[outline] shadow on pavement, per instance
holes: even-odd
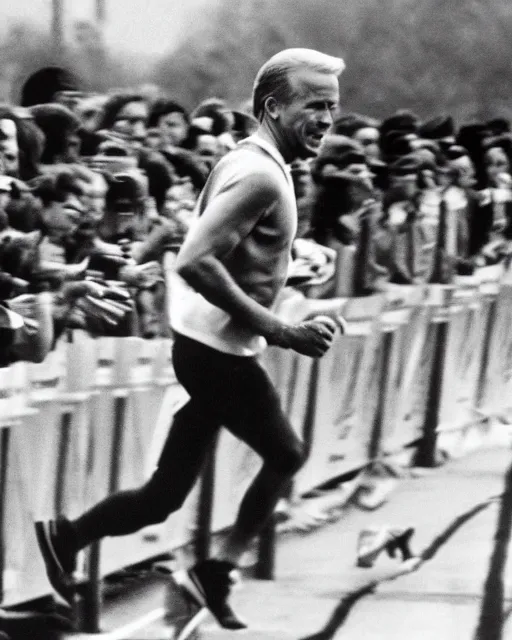
[[[344,596],[335,609],[325,627],[315,634],[299,639],[302,640],[331,640],[346,621],[351,611],[358,601],[375,591],[376,587],[383,582],[395,579],[406,573],[402,569],[396,573],[379,580],[373,581],[362,587]],[[496,500],[502,496],[490,496],[487,500],[476,505],[453,520],[423,551],[419,556],[419,562],[413,570],[417,570],[426,562],[430,561],[436,554],[462,526],[491,505]],[[508,499],[510,514],[508,522],[509,526],[512,513],[512,490],[509,486],[512,482],[512,467],[507,473],[507,479],[505,495]],[[491,635],[477,636],[475,640],[499,640],[501,636]],[[510,534],[510,525],[505,543],[505,556]],[[502,534],[502,529],[498,528],[501,540]],[[503,596],[503,587],[501,579],[501,592]],[[493,608],[491,616],[495,615]],[[508,502],[504,498],[503,503]]]
[[[507,552],[512,532],[512,465],[507,472],[505,482],[505,488],[502,499],[494,540],[494,547],[485,584],[482,606],[478,625],[475,636],[475,640],[501,640],[504,623],[512,611],[503,612],[504,594],[504,573],[507,560]]]

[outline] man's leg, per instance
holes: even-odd
[[[198,404],[191,399],[175,416],[155,472],[149,480],[141,487],[116,493],[104,499],[74,521],[63,520],[36,523],[36,532],[51,584],[61,596],[68,600],[73,596],[72,579],[78,551],[91,543],[106,536],[117,536],[130,534],[148,525],[163,522],[170,514],[181,507],[199,474],[209,447],[220,425],[205,414]]]
[[[242,357],[221,353],[187,338],[181,337],[179,345],[184,344],[190,361],[202,365],[180,367],[180,357],[176,359],[177,370],[182,373],[181,381],[189,393],[208,415],[216,416],[221,423],[237,437],[249,445],[263,460],[263,466],[244,496],[234,528],[218,557],[235,565],[253,538],[264,526],[294,474],[300,469],[304,460],[303,445],[282,410],[279,397],[272,383],[256,357]]]
[[[235,524],[217,556],[236,565],[254,537],[259,533],[272,514],[277,503],[304,462],[304,451],[303,446],[282,410],[279,397],[266,373],[258,363],[253,361],[248,367],[244,375],[238,375],[238,404],[231,404],[232,412],[227,428],[263,458],[262,467],[244,495]]]
[[[148,525],[164,522],[170,514],[178,510],[183,504],[199,474],[209,447],[220,425],[206,416],[192,399],[176,414],[158,462],[157,468],[151,477],[142,487],[118,492],[106,498],[69,524],[73,532],[72,536],[78,549],[82,549],[93,541],[108,536],[119,536],[133,533]]]

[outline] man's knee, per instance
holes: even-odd
[[[144,497],[144,501],[148,509],[148,517],[151,524],[158,524],[162,523],[173,513],[179,510],[187,497],[186,493],[173,490],[172,486],[163,483],[156,473],[147,483],[143,489]]]
[[[305,448],[302,442],[297,441],[291,445],[273,460],[267,460],[266,462],[276,471],[287,476],[293,476],[299,471],[304,464],[307,458]]]

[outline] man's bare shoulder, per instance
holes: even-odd
[[[251,185],[253,188],[276,191],[280,191],[282,187],[281,169],[271,157],[263,151],[248,145],[244,145],[228,153],[219,163],[215,169],[224,176],[224,180],[234,180],[238,181],[243,180],[245,185]]]

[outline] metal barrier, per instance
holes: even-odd
[[[344,332],[338,334],[331,350],[319,361],[290,352],[269,347],[262,360],[280,393],[284,407],[309,450],[308,461],[296,478],[293,490],[298,496],[332,479],[416,445],[416,464],[429,466],[437,464],[440,449],[455,455],[469,446],[482,446],[491,432],[496,434],[512,409],[508,393],[512,378],[512,276],[499,268],[482,270],[476,277],[445,285],[396,287],[388,293],[359,298],[309,299],[294,290],[285,290],[276,311],[291,322],[325,313],[343,319]],[[0,589],[4,607],[51,593],[33,533],[33,520],[64,514],[73,517],[112,491],[140,485],[154,468],[174,412],[188,399],[173,375],[170,340],[143,341],[137,338],[92,338],[80,331],[67,334],[43,364],[18,363],[0,371]],[[210,534],[233,524],[241,497],[261,465],[257,456],[227,432],[222,431],[202,482],[198,482],[184,506],[165,523],[123,538],[109,539],[88,549],[82,560],[87,631],[98,631],[101,600],[100,581],[105,575],[196,541],[195,552],[201,557],[208,553]],[[260,537],[257,577],[272,578],[274,529],[271,523]]]

